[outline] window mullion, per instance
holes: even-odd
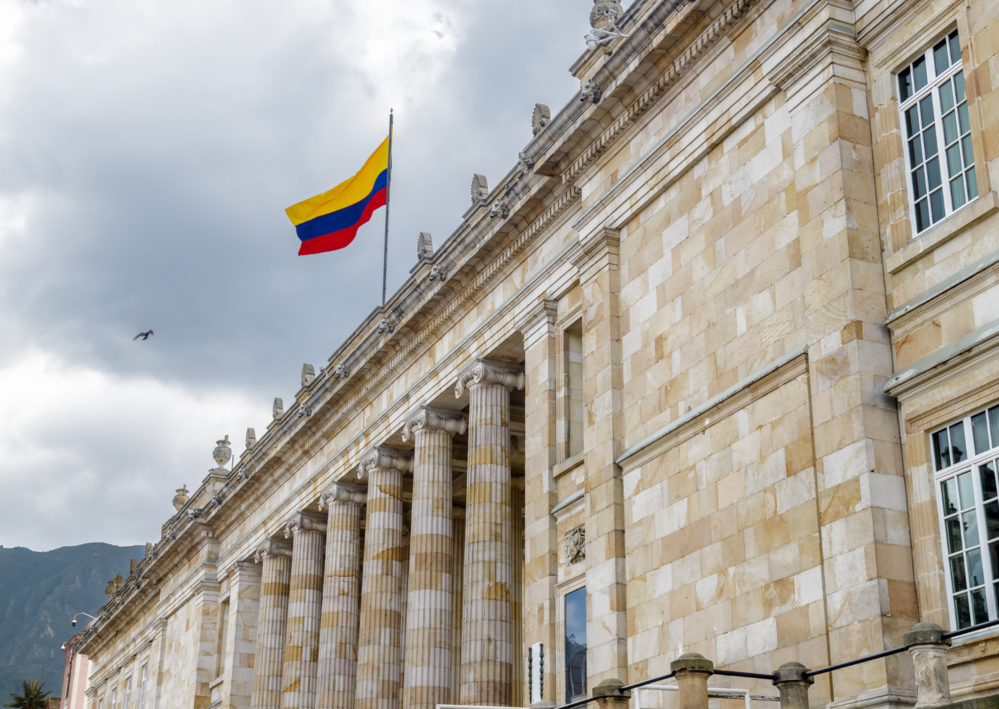
[[[946,156],[946,140],[943,128],[943,118],[942,105],[940,101],[940,82],[935,80],[931,91],[934,110],[934,129],[937,135],[939,163],[944,203],[944,218],[950,216],[954,210],[949,189],[950,183],[949,168]]]
[[[951,629],[958,629],[957,620],[954,606],[950,564],[950,556],[947,541],[946,525],[944,520],[945,514],[943,506],[943,494],[942,489],[943,477],[935,480],[935,494],[937,499],[938,517],[940,527],[942,556],[947,603]]]

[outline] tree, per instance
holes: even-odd
[[[11,696],[14,701],[3,706],[17,709],[44,709],[46,698],[52,693],[43,691],[45,683],[39,684],[38,680],[32,680],[30,683],[26,680],[22,681],[23,691],[22,697],[11,692]]]

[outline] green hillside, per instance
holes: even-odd
[[[21,689],[21,679],[40,679],[43,671],[47,689],[59,696],[62,670],[65,656],[59,647],[90,621],[82,615],[74,629],[69,622],[74,614],[84,612],[94,615],[107,599],[104,592],[108,580],[118,573],[128,576],[130,558],[140,558],[144,552],[143,546],[119,547],[101,543],[93,543],[72,547],[65,547],[47,552],[36,552],[23,548],[0,548],[0,706],[8,701],[10,692]]]

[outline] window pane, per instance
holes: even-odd
[[[991,436],[992,440],[999,442],[999,406],[989,409],[988,413],[990,425]]]
[[[990,448],[986,413],[982,412],[971,419],[975,449],[976,454],[981,454]],[[983,499],[988,499],[991,497],[986,494]]]
[[[951,442],[951,451],[953,465],[961,462],[967,458],[967,446],[965,442],[964,426],[962,422],[952,426],[949,430]],[[963,496],[964,491],[962,487],[962,504],[965,499]]]
[[[948,553],[955,553],[963,549],[961,534],[961,522],[959,517],[954,517],[946,521],[946,526],[948,541]]]
[[[973,164],[974,160],[971,139],[970,135],[963,137],[962,142],[963,152],[965,164],[969,166]]]
[[[925,127],[933,123],[934,117],[933,105],[931,96],[928,96],[919,102],[920,109],[920,114],[922,125]]]
[[[571,592],[565,596],[565,659],[566,681],[566,702],[570,701],[576,697],[585,696],[587,692],[586,681],[587,674],[586,665],[586,593],[585,588]]]
[[[970,126],[967,103],[965,102],[958,105],[958,113],[960,120],[960,131],[962,134],[966,133],[970,130]]]
[[[974,615],[974,624],[986,623],[989,620],[988,615],[987,606],[984,589],[979,589],[972,592],[972,599]]]
[[[967,590],[967,580],[963,555],[958,555],[951,558],[952,589],[956,592]]]
[[[933,48],[933,52],[935,72],[936,75],[940,75],[944,71],[950,66],[950,62],[948,54],[948,45],[946,39],[939,43]]]
[[[954,106],[952,81],[948,81],[941,85],[939,92],[942,113],[948,113]]]
[[[910,69],[907,68],[898,75],[899,85],[899,91],[900,101],[903,102],[912,96],[913,90],[912,91],[911,74]]]
[[[953,477],[941,483],[943,495],[943,502],[944,516],[947,517],[958,511],[958,503],[956,481]]]
[[[957,480],[960,496],[960,509],[965,510],[974,507],[973,483],[970,471],[957,476]]]
[[[983,499],[988,500],[997,496],[997,489],[995,469],[995,462],[989,462],[979,466],[981,484],[983,492]]]
[[[913,188],[916,198],[921,198],[927,194],[924,170],[921,166],[913,172]]]
[[[943,117],[943,124],[945,139],[945,145],[948,145],[958,139],[958,134],[956,112],[952,111]]]
[[[963,629],[972,625],[970,611],[967,594],[963,594],[955,598],[955,613],[957,617],[958,628]]]
[[[954,63],[959,62],[961,58],[959,40],[958,32],[956,31],[949,36],[951,62]]]
[[[928,187],[931,191],[939,187],[941,183],[939,160],[935,158],[928,162],[926,167],[928,176]]]
[[[917,231],[920,232],[926,229],[930,225],[929,212],[929,205],[927,199],[924,199],[916,204],[916,210]]]
[[[980,550],[976,549],[971,551],[967,552],[967,558],[969,583],[971,587],[975,587],[984,584],[985,580],[983,570],[982,560]]]
[[[918,137],[911,139],[909,142],[910,156],[910,163],[913,165],[917,165],[922,162],[923,158],[922,153],[922,147],[921,142]]]
[[[949,173],[949,177],[954,177],[960,174],[962,170],[962,166],[960,150],[960,143],[954,143],[953,145],[946,149],[946,154]]]
[[[925,87],[927,83],[927,70],[925,57],[921,57],[912,64],[915,91],[918,91]]]
[[[943,194],[943,190],[938,190],[931,193],[930,198],[932,217],[932,221],[936,222],[942,219],[945,215],[944,201]]]
[[[999,537],[999,502],[993,501],[985,505],[985,514],[988,539],[994,539]]]
[[[951,182],[951,188],[952,204],[954,209],[957,209],[963,206],[966,202],[963,176],[961,176]]]
[[[923,133],[923,139],[925,150],[925,154],[927,158],[934,157],[937,153],[937,147],[936,132],[933,130],[929,130]]]
[[[954,77],[954,84],[956,96],[958,102],[964,101],[966,97],[964,77],[963,78],[963,71],[957,73]]]
[[[971,200],[976,199],[978,195],[977,184],[975,176],[975,168],[971,167],[965,174],[967,179],[968,198]]]
[[[962,514],[962,523],[964,530],[965,547],[967,548],[979,546],[979,533],[977,521],[977,511],[973,509]],[[969,564],[971,564],[971,554],[978,553],[976,552],[969,552]],[[977,585],[982,582],[978,582],[972,585]]]
[[[950,466],[949,451],[949,445],[947,435],[947,430],[944,429],[932,435],[935,460],[935,469],[938,471]],[[956,496],[952,498],[955,504],[957,500]]]
[[[914,106],[905,112],[906,124],[906,128],[908,137],[912,137],[920,130],[918,114],[918,106]]]
[[[990,558],[992,565],[993,570],[999,569],[999,541],[990,545]]]

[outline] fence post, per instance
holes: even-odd
[[[595,687],[592,692],[592,696],[596,699],[598,709],[628,709],[631,693],[627,691],[618,693],[618,688],[625,684],[618,679],[606,679]]]
[[[679,698],[678,709],[708,709],[708,692],[707,688],[708,678],[713,674],[714,668],[711,661],[696,653],[685,653],[670,664],[677,682]]]
[[[808,698],[808,688],[815,681],[810,677],[806,677],[807,668],[799,662],[789,662],[783,664],[774,674],[773,684],[777,687],[780,697],[780,709],[808,709],[809,705]]]
[[[905,634],[903,640],[912,657],[917,688],[917,698],[915,709],[940,706],[950,702],[950,693],[947,663],[948,647],[951,643],[949,638],[943,638],[944,629],[933,623],[921,623],[914,625],[911,631]]]

